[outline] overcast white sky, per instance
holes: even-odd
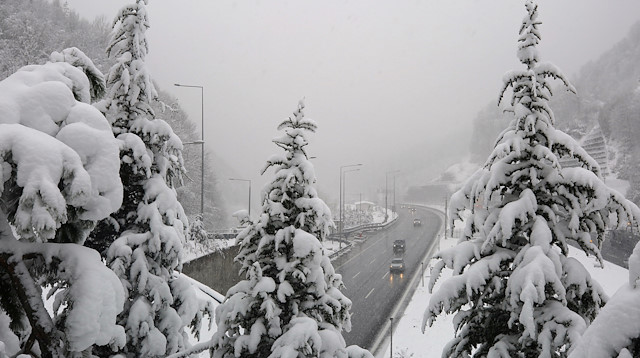
[[[352,197],[357,193],[384,186],[385,171],[400,169],[403,176],[426,181],[431,173],[423,169],[427,163],[443,159],[442,142],[463,149],[468,148],[470,122],[478,111],[497,96],[503,73],[521,67],[516,60],[517,31],[525,12],[523,0],[422,0],[382,1],[362,0],[324,1],[248,0],[244,1],[150,0],[148,7],[151,29],[147,32],[150,43],[149,63],[151,74],[161,87],[174,93],[196,122],[200,123],[200,90],[173,87],[173,83],[201,85],[205,88],[205,138],[207,146],[235,168],[237,176],[254,180],[255,199],[266,178],[260,178],[258,172],[268,157],[279,150],[270,140],[277,135],[276,126],[296,108],[298,99],[306,97],[306,115],[319,123],[319,131],[310,138],[309,154],[314,156],[320,191],[336,197],[340,165],[364,163],[361,172],[349,174],[347,189]],[[553,62],[570,76],[621,39],[640,16],[640,0],[540,0],[542,27],[541,60]],[[89,19],[102,14],[111,20],[121,6],[133,1],[69,0],[70,7]]]

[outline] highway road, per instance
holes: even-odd
[[[442,221],[441,217],[429,209],[416,207],[415,213],[406,208],[399,210],[399,216],[395,224],[384,230],[368,233],[367,238],[353,245],[351,251],[332,261],[337,273],[341,274],[346,288],[343,292],[353,302],[352,311],[352,332],[342,332],[347,345],[355,344],[370,350],[378,330],[385,325],[393,308],[400,300],[402,295],[415,271],[421,269],[421,263],[428,249],[441,229]],[[389,265],[393,255],[392,242],[397,239],[403,239],[407,242],[404,256],[406,269],[404,274],[389,274]],[[413,226],[414,217],[422,220],[422,226]]]

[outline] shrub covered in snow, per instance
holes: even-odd
[[[550,64],[538,62],[536,46],[541,38],[538,31],[537,5],[530,1],[526,3],[527,14],[520,29],[518,58],[527,69],[506,73],[500,95],[501,100],[508,88],[513,90],[509,108],[515,119],[499,137],[492,153],[486,162],[451,199],[452,219],[466,208],[471,211],[463,237],[457,246],[438,253],[436,257],[441,259],[435,267],[430,284],[432,288],[444,266],[455,272],[432,297],[424,317],[423,328],[434,321],[441,312],[455,313],[455,337],[445,348],[443,355],[449,357],[486,356],[505,357],[522,356],[549,357],[564,356],[597,314],[606,299],[602,290],[577,260],[567,257],[569,240],[575,241],[583,250],[601,259],[599,250],[606,229],[640,216],[638,208],[619,194],[604,185],[597,163],[569,136],[554,128],[554,116],[548,104],[551,93],[549,78],[559,80],[569,91],[575,91],[557,68]],[[576,158],[582,166],[577,168],[562,168],[558,159],[564,156]]]

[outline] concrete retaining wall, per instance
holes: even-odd
[[[188,262],[183,265],[183,273],[222,294],[225,295],[228,289],[241,280],[238,274],[240,267],[239,263],[234,263],[233,260],[237,255],[239,250],[239,246],[232,246],[222,251],[203,256]]]

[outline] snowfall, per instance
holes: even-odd
[[[414,276],[411,283],[411,287],[415,287],[415,292],[408,296],[407,300],[397,308],[394,314],[393,339],[389,339],[391,331],[385,332],[383,342],[377,352],[373,352],[376,357],[421,358],[440,356],[443,348],[447,342],[453,338],[453,315],[441,315],[431,327],[427,327],[423,333],[421,329],[423,317],[431,296],[427,288],[430,277],[430,261],[424,271],[424,277],[419,273]],[[592,276],[602,287],[608,296],[612,297],[629,279],[629,273],[627,269],[605,261],[602,268],[593,257],[587,257],[583,251],[570,246],[570,256],[575,258],[582,263]],[[193,280],[196,286],[200,287],[198,294],[201,298],[211,300],[216,307],[225,295],[215,291]],[[204,326],[200,342],[192,338],[191,344],[208,341],[216,329],[214,322],[208,330]],[[443,249],[455,246],[457,242],[456,238],[444,238],[439,235],[439,246],[434,249]],[[338,251],[338,243],[328,240],[324,243],[326,255]],[[442,277],[438,280],[434,288],[434,293],[445,279],[451,275],[451,271],[443,271]],[[209,357],[208,352],[202,352],[199,357]],[[373,222],[379,222],[381,218],[375,218]],[[443,207],[433,207],[442,211]]]

